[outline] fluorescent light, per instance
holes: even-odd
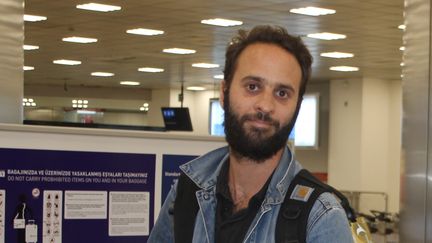
[[[81,9],[87,10],[104,12],[115,11],[121,10],[121,6],[109,5],[94,3],[88,3],[86,4],[77,5],[76,8]]]
[[[354,57],[354,54],[350,53],[338,52],[327,52],[325,53],[321,53],[320,56],[332,58],[349,58]]]
[[[140,85],[140,82],[132,81],[121,81],[120,84],[122,85],[135,86]]]
[[[23,49],[26,50],[35,50],[39,49],[39,46],[31,45],[23,45]]]
[[[143,72],[148,72],[153,73],[164,72],[164,69],[159,68],[145,67],[141,67],[143,68],[138,68],[138,71]]]
[[[35,68],[32,66],[23,66],[23,70],[26,71],[34,70]]]
[[[399,49],[400,51],[404,51],[405,50],[405,46],[401,46]]]
[[[177,48],[170,48],[166,49],[163,49],[163,52],[167,53],[176,54],[191,54],[196,53],[196,50],[189,49]]]
[[[335,14],[336,12],[335,10],[331,9],[322,8],[314,7],[303,7],[305,8],[301,8],[291,9],[290,12],[293,13],[300,14],[312,16],[318,16],[322,15]]]
[[[96,111],[88,110],[77,110],[77,113],[80,114],[96,114]],[[84,107],[82,108],[86,108],[88,107]]]
[[[406,26],[402,24],[403,25],[399,25],[398,28],[402,30],[405,30],[406,28]]]
[[[348,72],[355,71],[359,71],[359,68],[358,67],[346,66],[334,66],[330,67],[330,70],[335,71]]]
[[[214,75],[213,78],[218,79],[224,79],[224,75],[222,74],[220,75]]]
[[[159,35],[164,34],[164,31],[158,30],[148,29],[142,28],[138,28],[136,29],[132,29],[125,31],[130,34],[144,35],[148,36]]]
[[[61,59],[59,60],[54,60],[53,62],[54,64],[69,65],[77,65],[81,64],[81,61],[71,60]]]
[[[93,43],[98,41],[98,40],[94,38],[78,37],[75,36],[71,37],[66,37],[61,39],[66,42],[83,43]]]
[[[47,20],[47,17],[44,16],[30,15],[25,14],[24,17],[24,21],[33,22],[42,21]]]
[[[307,37],[318,39],[328,40],[345,39],[346,37],[346,35],[340,34],[331,33],[325,32],[321,32],[323,33],[318,33],[308,34]]]
[[[205,90],[205,88],[200,86],[191,86],[187,87],[187,90],[194,91],[201,91]]]
[[[104,72],[92,72],[91,74],[92,76],[107,77],[114,76],[114,73]]]
[[[203,63],[196,63],[192,64],[193,67],[204,68],[218,68],[219,66],[219,64]]]
[[[241,21],[233,20],[218,18],[213,18],[215,19],[211,19],[201,20],[201,23],[204,24],[220,26],[226,27],[242,25],[244,23]]]

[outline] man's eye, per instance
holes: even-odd
[[[258,88],[258,85],[254,84],[249,84],[248,83],[247,88],[249,91],[254,91],[258,90],[259,86]]]
[[[285,90],[280,90],[276,92],[276,94],[278,97],[285,98],[289,96],[288,92]]]

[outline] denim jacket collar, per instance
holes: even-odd
[[[197,184],[197,186],[205,190],[209,190],[216,186],[217,176],[218,176],[223,163],[225,163],[229,155],[229,151],[228,147],[222,147],[207,154],[180,166],[181,170]],[[274,173],[266,194],[266,198],[263,204],[278,204],[282,203],[289,185],[295,175],[301,168],[300,164],[295,160],[293,154],[288,147],[285,147],[283,154]]]

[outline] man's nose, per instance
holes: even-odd
[[[260,94],[257,98],[257,100],[255,104],[255,108],[256,110],[261,112],[270,114],[271,113],[274,111],[275,103],[275,99],[272,93],[272,92],[267,91]]]

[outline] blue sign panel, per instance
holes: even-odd
[[[162,198],[161,202],[163,203],[165,200],[171,188],[176,181],[180,175],[181,171],[179,167],[181,165],[198,157],[199,156],[183,155],[163,155],[162,180]]]
[[[3,223],[3,229],[0,233],[0,243],[20,243],[31,242],[54,243],[98,242],[109,243],[138,243],[146,242],[154,221],[155,154],[142,154],[64,151],[17,149],[0,149],[0,203],[0,219]]]

